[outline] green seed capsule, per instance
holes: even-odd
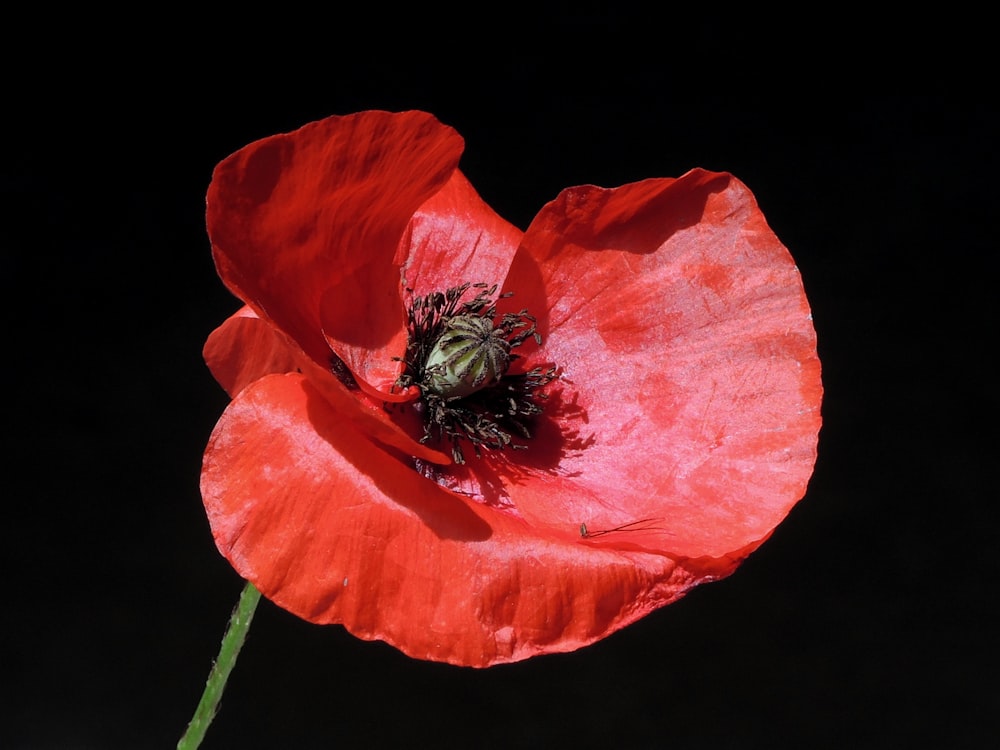
[[[503,329],[494,329],[491,318],[474,315],[459,315],[449,320],[428,355],[424,369],[425,376],[422,385],[428,391],[445,399],[462,398],[497,383],[507,370],[510,363],[510,343],[506,340]]]

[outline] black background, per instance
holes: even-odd
[[[314,627],[263,601],[205,748],[434,747],[812,748],[983,747],[999,735],[1000,695],[993,601],[998,585],[996,466],[997,377],[990,364],[997,335],[995,200],[997,108],[975,19],[873,19],[855,15],[768,18],[661,17],[585,4],[513,18],[396,17],[387,8],[370,17],[242,17],[208,30],[204,19],[64,17],[9,59],[2,164],[5,460],[0,748],[172,748],[193,711],[241,582],[213,546],[197,489],[201,451],[227,399],[199,358],[204,337],[238,305],[216,278],[204,229],[204,195],[214,164],[248,142],[325,116],[372,108],[429,110],[466,137],[462,169],[492,207],[521,228],[565,186],[679,175],[695,166],[733,172],[753,189],[772,227],[795,255],[813,308],[826,389],[819,459],[809,492],[774,536],[733,575],[587,649],[482,671],[414,661],[383,644],[357,641],[338,627]],[[10,26],[12,37],[36,28],[37,20]]]

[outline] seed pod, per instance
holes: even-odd
[[[494,329],[491,318],[474,315],[459,315],[449,320],[428,355],[424,370],[425,376],[422,385],[426,390],[445,399],[462,398],[497,383],[507,370],[510,363],[510,345],[501,329]]]

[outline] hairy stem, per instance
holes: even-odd
[[[183,736],[177,744],[177,750],[196,750],[201,744],[207,730],[215,716],[228,679],[244,642],[261,594],[249,580],[244,587],[236,607],[233,612],[223,639],[218,656],[210,672],[203,694],[194,714]]]

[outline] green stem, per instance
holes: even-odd
[[[177,750],[196,750],[200,745],[208,728],[215,716],[227,681],[243,644],[261,595],[259,591],[248,581],[232,614],[217,659],[213,665],[202,696],[194,715],[185,733],[178,743]]]

